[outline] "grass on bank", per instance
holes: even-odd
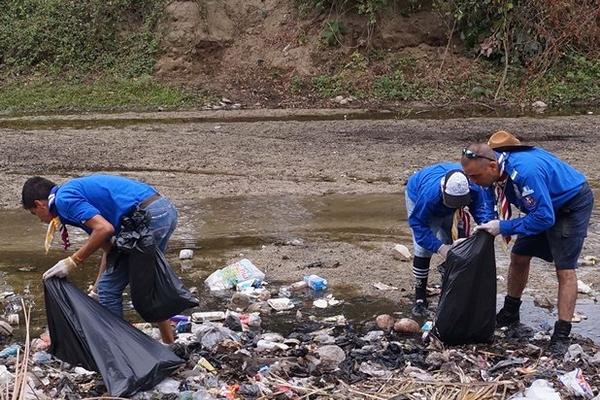
[[[173,87],[157,82],[148,77],[136,79],[105,78],[91,82],[77,81],[45,80],[21,81],[13,82],[0,87],[0,113],[92,111],[134,110],[179,109],[199,107],[213,99],[206,92],[198,91],[188,91],[181,88]]]
[[[498,90],[504,70],[486,61],[473,62],[465,71],[449,68],[439,71],[438,67],[419,65],[405,57],[394,60],[369,60],[359,68],[353,67],[352,55],[348,63],[341,62],[335,72],[314,77],[308,84],[298,76],[290,87],[292,94],[302,88],[308,86],[322,98],[330,98],[340,95],[351,95],[364,100],[377,100],[386,102],[411,101],[455,102],[465,100],[483,101],[492,103],[496,101],[516,103],[540,100],[554,105],[583,104],[596,104],[600,99],[600,60],[593,60],[578,56],[569,57],[538,76],[529,76],[526,69],[516,66],[510,66],[502,87]]]

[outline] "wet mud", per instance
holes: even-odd
[[[350,319],[367,320],[380,313],[407,313],[412,293],[411,263],[393,258],[392,249],[396,242],[412,247],[404,210],[403,185],[410,173],[424,165],[443,160],[458,160],[461,147],[502,127],[557,154],[585,172],[598,197],[600,170],[595,158],[600,146],[595,134],[600,118],[593,116],[544,118],[475,118],[432,120],[265,120],[246,122],[234,121],[143,121],[118,125],[95,125],[93,117],[86,126],[41,126],[20,121],[21,126],[0,128],[0,291],[22,292],[27,286],[37,300],[33,324],[41,328],[44,322],[40,275],[66,253],[54,248],[47,257],[43,252],[44,225],[19,207],[20,187],[30,175],[44,175],[59,182],[73,176],[105,171],[148,181],[174,200],[179,210],[179,223],[167,255],[188,286],[199,288],[202,310],[222,309],[227,300],[210,295],[203,290],[203,280],[216,269],[243,256],[252,260],[273,283],[291,283],[312,272],[328,279],[335,297],[345,300],[344,308],[324,310],[331,315],[343,313]],[[557,285],[553,265],[535,260],[526,292],[530,324],[553,323]],[[574,331],[597,338],[595,293],[580,296],[576,310],[589,317],[575,326]],[[600,255],[599,215],[596,207],[583,255]],[[84,289],[95,279],[97,257],[90,259],[72,279]],[[600,288],[599,266],[580,267],[579,278],[594,288]],[[508,258],[502,247],[497,246],[498,276],[506,277]],[[295,320],[292,314],[275,317],[272,322],[282,331]],[[190,263],[177,260],[178,249],[195,248],[195,257]],[[379,281],[399,289],[383,292],[372,286]],[[85,237],[72,228],[75,247]],[[433,266],[430,283],[439,283],[439,275]],[[498,280],[498,294],[505,292],[505,280]]]

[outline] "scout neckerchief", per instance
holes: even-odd
[[[60,229],[61,233],[61,238],[63,243],[63,247],[66,251],[70,245],[70,242],[67,230],[65,224],[62,224],[58,216],[51,220],[48,226],[44,245],[46,254],[47,254],[51,246],[54,235],[57,229]],[[54,203],[55,199],[55,193],[51,193],[48,198],[48,208],[50,209]]]
[[[508,179],[508,175],[505,168],[507,153],[503,152],[498,159],[498,163],[500,167],[500,176],[499,180],[495,184],[495,191],[497,203],[497,207],[498,215],[500,220],[510,220],[512,215],[511,206],[506,196],[506,186]],[[511,236],[504,236],[503,239],[508,246],[511,240]]]
[[[454,241],[459,238],[458,226],[462,223],[463,228],[465,237],[469,237],[471,234],[471,216],[469,212],[463,207],[459,207],[461,208],[457,208],[453,214],[453,221],[451,231],[452,240]]]

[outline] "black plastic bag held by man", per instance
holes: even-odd
[[[187,309],[197,306],[199,301],[188,291],[169,265],[162,252],[155,244],[152,233],[148,227],[148,215],[142,210],[137,210],[129,217],[124,217],[121,222],[122,227],[116,239],[113,251],[109,255],[108,263],[116,263],[117,268],[124,263],[128,263],[129,269],[129,280],[132,302],[135,309],[146,322],[156,322],[165,320]]]
[[[443,272],[442,283],[442,292],[437,310],[432,333],[447,345],[456,345],[474,343],[487,343],[493,341],[495,326],[496,298],[496,269],[494,245],[494,237],[486,232],[477,232],[475,235],[452,247],[442,268]]]
[[[109,311],[65,279],[51,278],[44,281],[45,300],[48,325],[51,341],[50,353],[62,360],[100,373],[110,395],[118,397],[132,395],[139,391],[150,389],[168,376],[184,362],[166,347],[143,333]]]

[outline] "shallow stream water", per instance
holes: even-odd
[[[197,287],[201,303],[198,311],[223,310],[232,293],[217,295],[204,289],[203,281],[212,271],[225,265],[228,254],[299,237],[312,240],[364,243],[370,240],[409,241],[410,235],[407,229],[403,194],[388,194],[308,196],[261,196],[206,199],[193,204],[184,204],[179,207],[179,225],[173,236],[167,255],[172,265],[188,287]],[[48,255],[44,255],[43,242],[46,226],[23,210],[6,210],[0,213],[0,293],[14,292],[18,294],[29,291],[35,302],[33,313],[34,336],[45,326],[45,318],[41,274],[66,254],[56,244]],[[371,321],[377,314],[394,313],[409,316],[409,310],[388,299],[362,295],[350,285],[334,286],[327,292],[344,301],[344,305],[319,311],[310,306],[315,294],[304,293],[295,300],[316,317],[344,314],[346,318],[355,322]],[[600,341],[600,322],[595,318],[600,307],[591,301],[580,300],[576,309],[589,317],[574,326],[573,331]],[[537,330],[541,323],[552,324],[556,317],[553,310],[536,307],[531,298],[524,298],[523,322]],[[264,319],[263,327],[283,333],[289,332],[296,323],[296,308],[290,312],[278,314]],[[93,257],[71,278],[81,289],[86,289],[95,279],[97,257]],[[176,258],[181,248],[194,248],[196,256],[192,268]],[[85,237],[83,233],[70,228],[71,238],[75,248]],[[139,321],[125,294],[127,318],[132,321]],[[277,282],[277,277],[267,276],[273,288],[291,282]]]

